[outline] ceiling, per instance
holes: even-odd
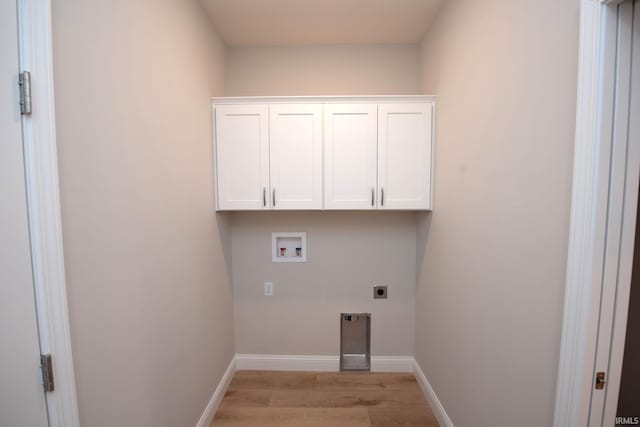
[[[237,46],[292,45],[311,44],[398,44],[419,42],[426,31],[444,0],[200,0],[210,17],[219,34],[228,45]]]

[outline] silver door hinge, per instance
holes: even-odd
[[[55,390],[54,381],[52,361],[52,357],[50,354],[40,355],[41,359],[41,365],[43,381],[43,387],[45,392],[51,392]]]
[[[21,114],[26,115],[30,115],[32,111],[31,94],[31,79],[30,72],[24,71],[19,74],[20,98],[20,108]]]

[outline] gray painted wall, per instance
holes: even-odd
[[[455,426],[551,426],[552,420],[560,342],[568,234],[576,94],[578,38],[578,1],[502,1],[447,0],[423,41],[423,93],[438,94],[434,212],[418,216],[416,316],[416,357]]]
[[[72,339],[81,425],[89,427],[195,426],[234,354],[232,300],[229,254],[229,218],[214,212],[209,96],[224,94],[224,47],[195,1],[159,0],[88,2],[71,0],[53,3],[55,86],[63,230]]]
[[[232,214],[232,243],[236,338],[236,352],[245,354],[339,355],[339,312],[372,312],[372,334],[371,351],[373,356],[409,356],[413,354],[415,267],[415,219],[413,213],[365,212],[248,212]],[[271,232],[307,231],[308,263],[273,263],[271,256]],[[373,287],[376,283],[389,285],[389,299],[373,301]],[[264,297],[263,288],[264,281],[274,281],[274,297]]]
[[[242,47],[229,47],[227,58],[227,96],[283,95],[383,95],[418,94],[420,87],[420,53],[419,44],[411,45],[342,45],[308,46]]]

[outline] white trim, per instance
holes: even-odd
[[[593,367],[595,358],[605,244],[608,191],[612,96],[612,50],[608,41],[615,35],[615,28],[610,25],[612,7],[590,0],[580,0],[580,34],[578,82],[572,201],[564,306],[564,315],[554,417],[554,427],[581,427],[587,425],[590,410]]]
[[[339,356],[311,356],[289,355],[267,355],[245,354],[236,354],[237,366],[237,370],[263,370],[286,371],[326,371],[330,372],[339,370]]]
[[[619,306],[619,296],[617,290],[624,275],[624,256],[621,243],[625,197],[626,166],[628,158],[627,132],[629,124],[629,102],[631,67],[632,16],[633,2],[629,1],[624,3],[617,8],[617,13],[608,14],[612,22],[617,28],[615,41],[612,40],[612,48],[616,53],[611,62],[616,66],[609,73],[615,77],[615,89],[609,96],[614,102],[611,125],[612,130],[603,135],[603,146],[608,146],[610,151],[608,183],[608,193],[606,224],[606,243],[604,253],[603,273],[600,286],[597,339],[594,367],[591,372],[606,372],[606,385],[604,390],[598,392],[591,387],[589,426],[598,427],[614,423],[617,399],[610,414],[605,414],[605,404],[612,394],[615,382],[611,375],[610,357],[612,350],[613,325],[616,312],[623,308]],[[635,234],[633,229],[628,235],[633,243]],[[627,264],[630,272],[631,263]],[[634,257],[631,253],[629,261]],[[626,321],[626,306],[624,308]],[[637,179],[633,189],[637,186]]]
[[[607,309],[609,317],[604,317],[606,303],[603,299],[600,321],[599,342],[606,336],[603,348],[603,367],[606,372],[607,383],[604,398],[600,399],[592,398],[592,417],[594,402],[601,405],[604,424],[610,423],[617,414],[626,339],[636,234],[636,218],[638,202],[638,185],[640,174],[640,124],[634,119],[640,112],[640,91],[634,78],[640,59],[640,30],[638,26],[640,19],[640,4],[629,1],[621,4],[618,8],[618,32],[615,123],[613,137],[611,188],[608,240],[616,247],[618,257],[612,257],[611,274],[603,286],[610,296]],[[598,351],[596,366],[596,371],[601,370],[598,364],[601,355]]]
[[[599,142],[598,127],[602,52],[600,39],[603,8],[600,4],[586,0],[582,0],[580,8],[580,42],[578,86],[578,94],[574,156],[573,189],[566,280],[563,327],[554,418],[554,427],[577,427],[585,409],[582,394],[582,386],[585,367],[585,351],[587,346],[591,285],[593,281],[594,251],[593,243],[596,239],[596,199],[598,179],[598,170]]]
[[[382,356],[371,357],[371,372],[387,372],[412,373],[415,360],[413,357]]]
[[[236,354],[237,370],[259,370],[282,371],[333,372],[339,371],[339,356],[317,356],[295,355],[267,355],[245,354]],[[372,372],[413,372],[413,357],[409,356],[373,356],[371,359],[371,368]]]
[[[414,360],[413,367],[413,373],[425,396],[433,413],[436,417],[440,426],[441,427],[453,427],[453,424],[436,394],[416,360]]]
[[[384,95],[350,96],[347,95],[343,96],[253,96],[231,97],[211,97],[212,104],[242,104],[249,103],[253,104],[257,103],[270,104],[293,103],[312,103],[323,104],[340,102],[338,103],[386,103],[409,102],[435,102],[437,97],[434,95]]]
[[[41,349],[43,353],[52,353],[55,382],[55,391],[47,394],[50,427],[79,427],[79,422],[69,326],[66,292],[59,196],[55,123],[52,49],[51,0],[18,0],[20,68],[31,72],[32,102],[33,114],[23,118],[23,134],[27,193],[33,270]]]
[[[223,399],[236,371],[236,358],[233,357],[226,370],[214,392],[201,417],[195,427],[209,427]]]

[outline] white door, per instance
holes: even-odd
[[[42,385],[40,357],[31,263],[21,128],[17,80],[19,71],[18,54],[16,1],[0,1],[0,356],[0,426],[14,427],[48,427],[46,400]]]
[[[607,214],[607,225],[602,282],[602,290],[600,297],[596,355],[593,376],[589,422],[589,427],[616,426],[616,415],[624,350],[633,261],[640,168],[640,124],[637,119],[640,115],[640,2],[629,0],[617,6],[617,16],[614,115],[613,122],[610,181]],[[636,418],[640,413],[620,414]],[[603,375],[602,382],[597,380],[598,373]]]
[[[273,209],[322,209],[322,104],[273,104],[269,107],[270,115],[270,146],[271,200]]]
[[[217,206],[219,210],[250,210],[265,209],[269,207],[269,144],[268,105],[215,105],[215,135],[217,174]]]
[[[397,104],[380,104],[378,108],[378,172],[379,200],[378,207],[384,209],[431,209],[431,174],[432,152],[432,119],[433,107],[432,103],[399,103]]]
[[[324,181],[325,209],[372,209],[376,208],[377,170],[377,104],[326,104],[324,110]]]

